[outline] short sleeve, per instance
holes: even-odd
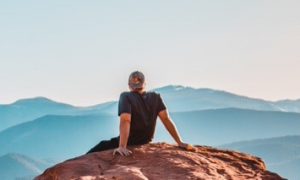
[[[119,116],[123,113],[131,113],[131,105],[127,96],[126,93],[121,93],[119,100],[118,109],[118,116]]]
[[[157,112],[159,113],[161,111],[166,109],[166,106],[162,98],[161,97],[159,93],[158,95],[158,107]]]

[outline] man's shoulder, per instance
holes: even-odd
[[[159,97],[160,95],[161,94],[155,91],[149,91],[146,93],[154,97]]]
[[[128,91],[124,91],[120,93],[120,99],[128,98],[129,95],[130,97],[130,92]]]
[[[160,93],[153,91],[146,91],[146,95],[153,97],[160,97]],[[135,94],[130,91],[123,91],[122,93],[121,91],[120,97],[132,96]]]

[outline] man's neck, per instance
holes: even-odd
[[[147,90],[143,89],[138,91],[132,91],[140,94],[143,94],[147,92],[145,91]]]

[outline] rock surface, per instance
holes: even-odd
[[[222,150],[204,146],[195,146],[198,150],[195,152],[187,151],[182,149],[177,146],[164,143],[151,143],[146,145],[136,146],[129,146],[128,149],[132,150],[133,154],[129,156],[122,156],[118,154],[113,157],[112,150],[102,151],[80,156],[66,161],[49,168],[42,174],[34,179],[37,180],[60,180],[71,179],[75,180],[126,179],[177,179],[214,179],[218,180],[227,179],[237,180],[244,179],[254,179],[273,180],[282,179],[280,176],[274,173],[267,171],[264,162],[259,158],[250,155],[232,151]]]

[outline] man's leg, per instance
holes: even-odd
[[[104,151],[105,150],[117,148],[119,145],[119,136],[117,137],[112,138],[109,140],[104,140],[100,142],[86,153],[86,154],[94,152]]]

